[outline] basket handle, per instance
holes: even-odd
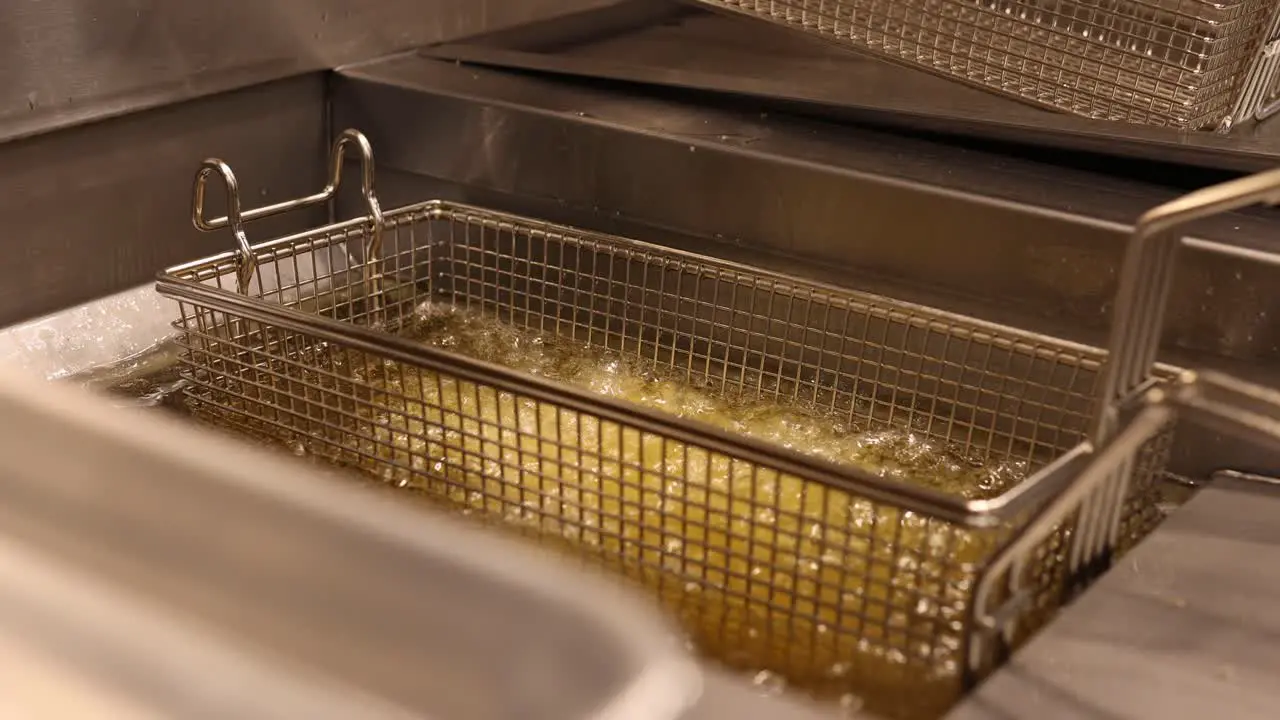
[[[1148,211],[1137,221],[1125,253],[1114,307],[1108,356],[1103,368],[1095,422],[1090,440],[1093,448],[1104,448],[1123,425],[1123,415],[1157,382],[1154,373],[1179,251],[1185,241],[1181,229],[1192,221],[1259,204],[1280,205],[1280,168],[1198,190]],[[1068,571],[1082,584],[1109,567],[1119,535],[1126,502],[1139,460],[1136,454],[1113,468],[1112,478],[1097,487],[1081,501],[1069,549]],[[1222,254],[1244,256],[1259,262],[1280,263],[1280,254],[1254,251],[1228,245],[1206,244],[1202,248]]]
[[[1065,479],[1066,488],[1042,507],[994,557],[982,573],[973,605],[977,627],[1011,638],[1028,597],[1018,586],[1035,550],[1077,512],[1066,563],[1068,594],[1106,568],[1116,543],[1129,487],[1142,448],[1174,421],[1180,409],[1236,431],[1246,430],[1280,446],[1280,394],[1214,374],[1191,375],[1167,392],[1155,384],[1154,371],[1179,248],[1185,238],[1177,231],[1192,221],[1259,204],[1280,205],[1280,168],[1198,190],[1148,211],[1137,221],[1124,255],[1094,428],[1085,452],[1064,457],[1043,472]],[[1256,252],[1224,245],[1204,245],[1204,249],[1280,264],[1280,254]],[[998,580],[1003,577],[1010,584],[1011,596],[998,609],[988,610]],[[976,636],[970,644],[969,672],[976,672],[987,649]],[[1123,419],[1136,408],[1137,415],[1126,423]]]
[[[354,129],[346,129],[334,140],[330,151],[328,183],[318,193],[247,210],[243,210],[237,180],[229,165],[220,159],[205,159],[197,173],[193,187],[192,220],[195,227],[206,233],[230,227],[237,246],[237,281],[239,292],[247,294],[250,282],[259,266],[244,229],[245,224],[256,220],[326,203],[334,198],[341,184],[345,156],[349,146],[355,146],[361,165],[361,193],[366,206],[369,231],[365,249],[365,262],[372,262],[380,252],[385,221],[374,188],[375,171],[371,144],[362,133]],[[228,210],[226,215],[210,219],[205,217],[205,199],[208,180],[215,174],[221,176],[226,189]]]
[[[1279,168],[1196,191],[1148,211],[1137,222],[1127,247],[1121,271],[1108,347],[1109,351],[1100,392],[1098,418],[1093,434],[1094,443],[1100,445],[1119,428],[1119,409],[1150,383],[1158,352],[1178,251],[1184,239],[1176,230],[1195,220],[1259,204],[1280,205],[1280,172]],[[1226,254],[1244,252],[1227,246],[1205,245],[1206,249]],[[1249,253],[1253,258],[1280,263],[1280,255]]]
[[[1070,486],[1039,510],[1020,532],[1000,549],[983,571],[976,586],[972,608],[975,632],[969,643],[968,672],[979,675],[993,649],[988,643],[1002,634],[1007,642],[1014,638],[1018,618],[1031,607],[1032,597],[1019,587],[1028,563],[1034,559],[1037,550],[1071,515],[1120,472],[1132,465],[1143,449],[1172,422],[1182,418],[1280,452],[1280,391],[1245,382],[1219,372],[1186,372],[1173,385],[1149,388],[1140,398],[1135,414],[1095,453],[1090,454]],[[995,608],[989,607],[996,596],[997,582],[1009,582],[1010,594]]]
[[[1091,443],[1094,448],[1105,448],[1124,425],[1122,417],[1157,383],[1154,373],[1179,252],[1186,236],[1180,230],[1192,221],[1259,204],[1280,205],[1280,168],[1198,190],[1148,211],[1137,222],[1127,246],[1116,297],[1107,357],[1104,367]],[[1070,511],[1079,510],[1070,541],[1067,569],[1070,574],[1069,594],[1109,568],[1120,533],[1125,507],[1141,459],[1135,452],[1111,468],[1111,477],[1095,486]],[[1247,250],[1229,245],[1207,244],[1202,248],[1221,254],[1243,256],[1259,262],[1280,264],[1280,254]]]

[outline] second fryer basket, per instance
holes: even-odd
[[[1098,3],[1085,0],[759,0],[693,0],[693,4],[718,9],[795,30],[853,49],[1044,107],[1093,118],[1173,128],[1230,130],[1232,126],[1273,115],[1280,100],[1277,70],[1280,66],[1280,11],[1270,0],[1116,0]]]

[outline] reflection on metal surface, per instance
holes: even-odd
[[[326,717],[352,700],[339,696],[349,688],[420,717],[673,720],[698,699],[701,674],[671,639],[671,629],[630,594],[562,565],[544,554],[436,515],[428,515],[279,457],[272,457],[222,437],[171,424],[163,417],[121,411],[75,388],[41,383],[7,369],[0,373],[0,416],[7,419],[0,443],[0,545],[18,544],[56,564],[152,607],[278,669],[274,675],[258,675],[255,682],[271,685],[319,677],[337,704],[312,713],[298,703],[323,703],[323,694],[297,693],[275,711],[290,717]],[[149,632],[134,638],[126,626],[100,621],[114,606],[46,584],[52,602],[26,608],[32,614],[87,603],[91,609],[50,624],[17,623],[44,648],[59,648],[119,684],[120,673],[138,670],[98,651],[120,631],[132,652],[162,663],[184,647],[147,647],[165,637]],[[170,662],[169,672],[132,678],[163,701],[200,705],[200,691],[228,681],[241,691],[213,699],[242,708],[280,696],[243,691],[253,686],[216,672],[197,655],[195,664]],[[0,603],[34,595],[39,586],[5,581]],[[199,717],[275,716],[265,713],[225,711]],[[164,717],[192,717],[171,707]],[[189,651],[193,636],[178,632]],[[13,568],[0,556],[0,573]],[[174,683],[187,672],[197,679]],[[366,717],[358,708],[346,717]]]
[[[342,65],[423,45],[609,3],[615,0],[326,0],[315,2],[291,0],[221,0],[217,2],[170,2],[166,0],[115,0],[108,5],[90,0],[46,0],[6,4],[0,15],[0,138],[6,139]]]
[[[1230,470],[1225,470],[1215,473],[1212,477],[1212,481],[1225,480],[1256,484],[1276,489],[1280,489],[1280,477],[1271,476],[1252,473],[1246,473]]]

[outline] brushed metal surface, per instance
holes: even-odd
[[[115,0],[107,4],[90,0],[43,0],[6,4],[0,14],[0,138],[11,138],[300,74],[586,8],[608,4],[614,0],[225,0],[218,2],[173,2],[166,0]]]
[[[272,663],[180,617],[173,609],[141,600],[127,590],[93,578],[30,547],[0,536],[0,678],[0,714],[12,718],[82,718],[109,717],[121,720],[159,720],[164,717],[215,720],[231,717],[291,720],[301,717],[346,720],[351,717],[408,720],[418,716],[332,679]]]
[[[0,216],[6,272],[0,287],[0,325],[16,322],[147,282],[159,268],[223,249],[224,240],[197,232],[190,221],[190,189],[194,171],[205,156],[219,155],[244,168],[244,193],[258,202],[304,195],[323,185],[324,150],[328,142],[324,119],[324,78],[318,74],[280,81],[0,145]],[[324,222],[323,210],[266,221],[252,231],[268,235]],[[221,192],[214,192],[214,208],[222,202]]]
[[[36,567],[60,566],[87,582],[127,596],[253,657],[298,680],[318,680],[339,698],[347,688],[422,717],[673,720],[698,698],[700,674],[654,609],[614,584],[582,573],[547,553],[377,493],[307,465],[157,416],[120,410],[71,386],[52,386],[0,367],[0,413],[7,431],[0,436],[0,550],[12,545],[47,558]],[[282,717],[278,714],[239,713],[229,698],[223,713],[184,713],[217,678],[175,683],[174,674],[211,672],[216,667],[204,661],[168,674],[135,675],[132,690],[144,698],[171,696],[162,717]],[[68,620],[63,648],[120,687],[136,667]],[[0,607],[40,590],[66,608],[96,598],[65,590],[69,582],[14,588],[11,557],[0,551]],[[133,653],[177,648],[153,627],[134,638]],[[49,649],[53,627],[27,624],[24,638]],[[291,717],[335,717],[304,710],[308,695],[294,692]],[[81,613],[74,620],[98,626],[99,641],[116,629]],[[145,628],[155,615],[126,612]],[[355,711],[345,717],[387,717]]]

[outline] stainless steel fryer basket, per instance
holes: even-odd
[[[580,550],[656,592],[704,650],[731,664],[770,669],[823,693],[864,695],[870,706],[905,716],[934,714],[992,666],[990,657],[971,663],[966,651],[977,632],[972,593],[990,561],[1030,514],[1065,488],[1086,458],[1098,423],[1103,351],[888,298],[810,282],[707,257],[463,205],[433,201],[382,212],[372,193],[372,156],[363,136],[348,130],[335,146],[333,183],[318,198],[337,187],[343,147],[358,146],[365,164],[367,216],[252,246],[244,236],[243,220],[297,207],[292,202],[242,214],[229,167],[209,160],[197,181],[195,214],[203,213],[203,185],[211,173],[221,174],[230,188],[230,215],[200,226],[230,226],[240,249],[163,272],[157,290],[180,303],[179,329],[195,405],[241,429],[277,438]],[[1020,461],[1031,478],[999,498],[966,501],[426,347],[389,332],[427,300],[453,302],[531,329],[555,332],[643,357],[725,391],[784,397],[835,410],[862,427],[906,427],[949,443],[971,457]],[[1023,559],[1016,616],[1003,622],[1028,632],[1062,601],[1072,524],[1069,518]],[[1168,432],[1146,442],[1126,487],[1106,551],[1141,538],[1158,517],[1150,493],[1167,456]],[[263,267],[280,277],[311,278],[264,293],[245,293]],[[332,254],[345,272],[330,276],[299,265]]]
[[[693,0],[698,4],[792,28],[857,50],[1046,107],[1094,118],[1187,129],[1230,129],[1233,124],[1272,115],[1280,98],[1277,69],[1280,59],[1280,8],[1269,0],[901,0]]]

